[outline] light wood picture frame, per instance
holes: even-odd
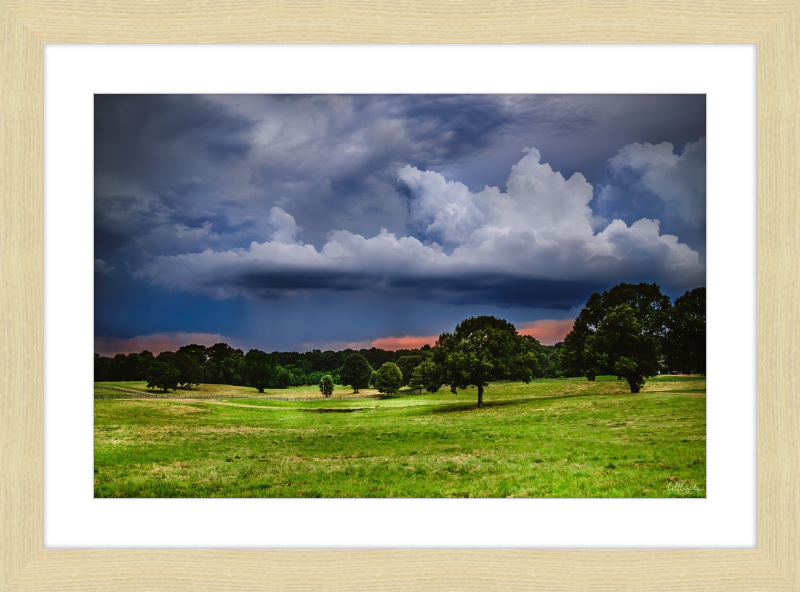
[[[600,2],[503,0],[492,2],[335,0],[331,2],[134,0],[0,1],[0,368],[4,381],[0,394],[0,591],[23,590],[401,590],[800,590],[800,406],[797,399],[800,305],[800,162],[800,0],[674,2],[643,0]],[[757,413],[757,548],[734,550],[62,550],[43,548],[43,51],[45,43],[224,43],[315,42],[401,43],[412,42],[516,42],[746,43],[757,45],[758,138],[757,269]]]

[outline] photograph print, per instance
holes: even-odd
[[[706,497],[706,97],[698,95],[105,95],[94,98],[94,496],[98,498],[315,498],[505,498]]]

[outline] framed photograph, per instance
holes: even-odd
[[[729,224],[741,232],[727,246],[743,288],[724,312],[742,316],[709,358],[709,366],[739,371],[711,377],[717,392],[730,392],[729,432],[708,449],[712,487],[706,493],[705,354],[692,346],[699,336],[687,310],[705,308],[705,145],[707,104],[697,89],[638,96],[621,87],[618,95],[537,94],[503,86],[493,95],[445,85],[436,92],[360,92],[347,84],[260,94],[232,85],[228,95],[181,87],[167,94],[138,83],[138,95],[122,96],[115,82],[122,71],[134,79],[154,55],[130,63],[125,48],[107,48],[116,61],[93,63],[110,81],[91,100],[94,173],[75,166],[75,183],[51,185],[43,205],[42,139],[45,122],[62,121],[70,93],[65,85],[62,106],[42,97],[43,42],[304,42],[320,30],[336,41],[373,41],[375,27],[335,27],[333,14],[314,14],[315,25],[267,5],[234,17],[220,14],[213,32],[203,27],[214,7],[164,14],[164,34],[137,28],[137,7],[83,7],[66,26],[59,11],[21,4],[6,6],[4,113],[5,234],[8,238],[4,358],[12,379],[3,400],[5,540],[0,589],[52,588],[67,577],[77,590],[112,585],[121,589],[235,586],[245,589],[334,586],[445,589],[590,586],[701,589],[795,589],[796,531],[786,527],[796,507],[793,474],[785,469],[796,434],[791,432],[792,306],[790,201],[795,169],[780,158],[794,149],[789,83],[796,74],[791,10],[744,5],[734,27],[729,9],[707,7],[676,16],[642,4],[629,10],[664,32],[663,41],[754,43],[758,68],[758,465],[756,506],[753,417],[752,364],[720,365],[712,357],[744,355],[756,332],[745,311],[753,309],[752,205],[737,201],[756,181],[744,163],[737,178],[708,186],[732,197]],[[203,507],[205,528],[227,518],[241,527],[216,538],[189,516],[186,500],[159,506],[93,497],[345,497],[681,497],[685,506],[573,506],[578,516],[605,513],[592,531],[570,540],[542,504],[534,517],[512,505],[544,500],[493,500],[492,519],[518,528],[493,529],[490,517],[458,518],[480,500],[388,508],[355,500],[347,506],[293,498],[266,515],[247,505]],[[517,450],[515,420],[530,439],[535,418],[507,412],[587,383],[599,400],[651,391],[647,409],[630,407],[606,427],[609,448],[650,420],[648,458],[580,449],[578,432],[557,434],[569,447]],[[68,410],[53,394],[53,368],[69,384],[73,377],[53,352],[73,353],[51,329],[94,318],[95,402]],[[215,405],[218,425],[204,420],[203,463],[142,449],[152,467],[121,455],[116,443],[152,433],[162,451],[186,439],[175,422],[160,425],[156,414],[202,414]],[[496,8],[503,25],[482,27],[469,41],[490,41],[509,26],[526,43],[574,40],[540,7],[535,28],[512,5]],[[75,291],[42,308],[42,254],[50,285],[83,284],[83,264],[70,265],[58,245],[71,244],[76,254],[93,242],[94,310]],[[436,432],[413,421],[467,411],[498,414],[495,426],[462,424],[463,437],[426,448]],[[600,10],[575,13],[575,38],[590,29],[595,41],[645,41],[637,32],[616,31],[617,16]],[[87,178],[94,187],[93,233],[72,219],[60,196],[84,194]],[[450,41],[447,33],[411,33],[382,6],[384,41]],[[165,111],[193,121],[190,134],[147,136]],[[404,402],[407,409],[358,444],[359,416],[378,418]],[[337,159],[313,157],[324,146],[361,171],[335,179],[320,169]],[[304,135],[303,141],[265,159],[263,134]],[[462,363],[476,333],[496,341],[472,371]],[[71,76],[69,61],[87,63],[78,45],[48,62],[48,70]],[[238,450],[210,445],[223,423],[242,428]],[[51,489],[94,466],[94,488],[66,487],[59,501]],[[447,63],[456,71],[467,63],[433,48],[406,61]],[[589,136],[572,132],[611,110],[615,127]],[[491,63],[514,48],[499,48],[488,58],[474,55],[473,74],[489,80]],[[274,473],[270,448],[326,466],[298,463]],[[595,410],[566,409],[573,399],[536,411],[590,420]],[[251,424],[252,410],[292,418],[293,426]],[[332,134],[330,112],[369,112]],[[690,58],[675,49],[675,63],[653,62],[666,81]],[[676,525],[671,510],[697,528],[680,536],[663,532]],[[354,5],[336,14],[362,25],[372,18]],[[663,535],[628,535],[630,523],[646,521]],[[205,67],[219,77],[242,46]],[[627,125],[655,128],[642,143],[624,135]],[[752,160],[754,135],[745,128],[739,157]],[[191,68],[192,60],[163,48],[162,61]],[[71,229],[73,235],[42,235],[42,220]],[[387,71],[398,72],[397,55],[387,48],[379,57]],[[45,162],[60,166],[53,150],[70,151],[57,141],[45,145]],[[294,33],[271,29],[278,16],[296,24]],[[739,464],[713,463],[723,444]],[[77,434],[94,423],[94,441],[68,435],[69,424]],[[584,224],[592,241],[576,247],[575,231]],[[86,218],[85,196],[74,201],[74,219]],[[333,59],[359,60],[346,49],[330,48]],[[722,526],[726,514],[746,517],[735,529]],[[289,65],[322,79],[324,67]],[[42,402],[43,359],[48,359],[47,398]],[[466,281],[466,267],[489,279]],[[552,246],[571,257],[554,264]],[[729,67],[711,57],[705,71]],[[251,317],[237,312],[230,302],[245,303]],[[85,142],[76,136],[73,151],[85,153]],[[383,537],[366,535],[381,520]],[[332,423],[349,441],[336,443]],[[269,120],[298,124],[270,129]],[[731,146],[736,138],[707,134]],[[539,266],[514,265],[516,255]],[[251,34],[243,22],[265,24]],[[314,436],[323,421],[328,439]],[[701,16],[710,28],[690,27]],[[215,316],[231,331],[215,330]],[[478,376],[489,365],[504,370]],[[172,207],[166,232],[162,213]],[[495,63],[498,79],[510,73]],[[82,344],[86,330],[71,333]]]

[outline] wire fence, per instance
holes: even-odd
[[[114,399],[147,398],[162,398],[160,399],[181,398],[173,393],[153,391],[149,392],[138,391],[109,385],[99,385],[95,384],[95,389],[106,389],[112,392],[107,393],[99,393],[95,392],[94,399]]]

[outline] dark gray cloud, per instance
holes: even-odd
[[[135,196],[143,202],[132,234],[139,236],[158,225],[201,229],[207,222],[225,247],[245,247],[253,240],[263,240],[258,223],[275,204],[290,210],[303,230],[300,239],[319,246],[332,228],[367,235],[382,227],[398,233],[403,230],[404,201],[395,172],[404,165],[436,171],[479,192],[486,184],[503,188],[510,166],[518,161],[521,149],[535,145],[545,161],[567,177],[580,171],[596,189],[608,183],[607,162],[624,146],[633,142],[658,144],[667,141],[680,148],[705,134],[704,96],[487,95],[225,96],[98,95],[96,99],[96,194],[98,198],[98,234],[105,232],[104,213],[107,198],[117,195]]]

